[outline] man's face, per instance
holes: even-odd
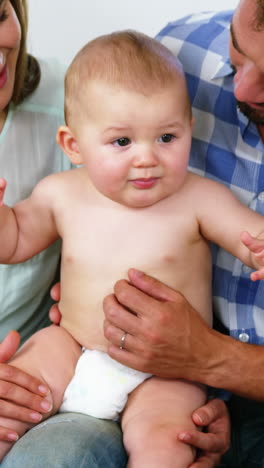
[[[234,93],[241,111],[252,121],[257,124],[264,125],[264,37],[264,28],[258,31],[254,30],[254,11],[256,0],[241,0],[234,14],[233,19],[231,24],[229,49],[231,62],[235,70],[234,83]]]

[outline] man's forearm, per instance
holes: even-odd
[[[104,308],[105,316],[104,333],[110,344],[108,351],[110,356],[123,364],[141,371],[151,373],[162,378],[181,378],[198,382],[207,385],[228,390],[235,394],[255,400],[264,401],[264,348],[260,346],[245,344],[210,328],[200,315],[182,295],[157,280],[133,269],[129,273],[129,282],[125,280],[118,281],[115,285],[113,294],[108,296],[104,302]],[[120,349],[120,340],[125,330],[126,334],[126,349]]]
[[[207,345],[208,352],[207,356],[200,356],[200,369],[196,368],[192,373],[192,378],[206,384],[214,387],[228,390],[235,394],[254,400],[264,401],[264,347],[255,345],[242,343],[239,341],[215,331],[211,330]]]

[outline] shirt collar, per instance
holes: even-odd
[[[219,60],[219,62],[218,66],[215,70],[215,71],[212,75],[211,79],[223,78],[224,77],[233,74],[233,70],[231,66],[230,60],[228,57],[225,61],[224,56],[223,58]]]
[[[228,28],[224,28],[221,34],[218,35],[215,41],[214,47],[216,51],[219,58],[218,63],[215,68],[212,74],[211,79],[223,78],[233,73],[229,56],[229,46],[228,48],[230,29],[230,24]],[[226,40],[226,36],[228,33],[228,40]]]

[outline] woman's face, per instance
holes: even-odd
[[[15,79],[15,75],[16,67],[19,51],[21,35],[21,28],[14,10],[9,0],[0,0],[0,125],[5,117],[7,107],[12,97]]]

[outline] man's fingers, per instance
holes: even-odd
[[[59,282],[57,283],[51,288],[50,293],[52,299],[57,302],[60,300],[60,284]]]
[[[195,424],[199,426],[206,426],[228,414],[225,403],[222,400],[218,399],[212,399],[207,402],[204,406],[198,409],[193,413],[192,418]]]
[[[53,304],[50,309],[49,312],[49,318],[52,323],[56,325],[59,325],[61,320],[61,314],[59,309],[58,304]]]
[[[110,345],[108,349],[108,353],[111,358],[115,360],[128,367],[144,372],[144,368],[140,365],[140,362],[138,358],[133,354],[125,349],[118,349],[120,348],[115,346],[111,345]]]
[[[155,307],[157,300],[147,295],[135,286],[131,284],[126,280],[118,280],[114,286],[114,294],[120,304],[121,304],[129,310],[132,310],[135,314],[142,315],[151,315],[151,309]]]
[[[119,303],[114,295],[110,295],[105,298],[103,302],[103,306],[105,314],[107,320],[104,324],[104,332],[107,339],[112,342],[116,343],[116,329],[121,330],[128,333],[132,336],[136,334],[141,335],[140,330],[140,320],[132,313],[122,307]]]
[[[58,304],[57,303],[52,305],[49,311],[49,318],[51,322],[57,325],[59,325],[61,320],[61,315]],[[58,282],[51,288],[50,293],[51,297],[54,301],[59,302],[61,293],[60,282]]]
[[[9,333],[0,344],[0,362],[4,363],[5,362],[6,362],[14,355],[18,348],[20,343],[20,336],[18,332],[14,331],[10,331]]]
[[[190,431],[186,432],[183,432],[178,435],[179,440],[188,444],[196,447],[205,452],[209,452],[216,453],[223,452],[226,450],[227,444],[226,439],[224,433],[220,435],[218,433],[217,435],[210,433],[205,433],[197,431]]]
[[[194,463],[189,466],[189,468],[213,468],[217,466],[220,461],[220,456],[213,454],[207,454],[199,457]]]
[[[128,276],[131,283],[139,289],[150,296],[161,301],[171,301],[175,300],[177,293],[167,286],[158,280],[144,273],[139,270],[133,269],[128,270]]]
[[[157,314],[161,314],[161,305],[172,301],[179,304],[182,300],[183,296],[179,293],[171,289],[157,280],[142,273],[144,279],[141,281],[135,281],[136,284],[134,285],[125,280],[121,280],[117,281],[114,287],[114,294],[120,304],[137,315],[139,317],[152,318],[154,313]],[[159,290],[160,294],[157,294]],[[159,296],[159,299],[155,298]]]
[[[224,402],[219,399],[214,399],[209,401],[202,407],[195,411],[192,416],[193,421],[200,426],[207,426],[207,433],[199,431],[184,431],[178,435],[179,440],[193,446],[198,449],[200,453],[196,461],[190,468],[206,468],[216,466],[215,464],[220,460],[222,454],[223,454],[228,450],[230,442],[230,427],[228,411]]]

